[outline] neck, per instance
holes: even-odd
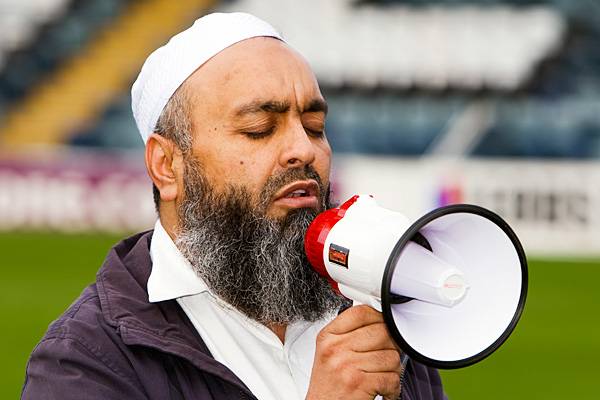
[[[161,202],[160,205],[159,219],[163,227],[172,240],[175,241],[177,237],[176,230],[177,232],[177,215],[175,207],[171,202]]]
[[[285,335],[287,324],[270,324],[266,326],[275,333],[282,343],[286,342],[285,341]]]

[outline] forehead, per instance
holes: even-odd
[[[316,99],[322,98],[315,76],[304,58],[286,44],[274,38],[260,37],[242,41],[222,51],[202,66],[188,78],[186,85],[194,99],[207,111],[218,111],[221,115],[226,112],[232,112],[244,104],[257,101],[280,101],[290,104],[292,108],[303,108]],[[219,110],[210,110],[215,107]]]

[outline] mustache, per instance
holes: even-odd
[[[324,184],[320,175],[312,165],[308,165],[284,170],[269,177],[258,194],[253,195],[241,185],[228,184],[223,192],[217,192],[213,189],[209,180],[203,173],[203,168],[198,159],[192,156],[185,160],[184,188],[184,200],[178,208],[179,224],[186,225],[186,219],[192,216],[205,218],[210,214],[220,214],[219,208],[213,207],[217,204],[236,202],[240,213],[244,210],[251,211],[255,218],[264,218],[271,202],[278,191],[285,186],[297,181],[311,179],[317,183],[317,196],[319,204],[319,209],[314,211],[321,212],[330,207],[330,186]],[[201,207],[196,214],[187,212],[190,208],[195,209],[199,203],[204,203],[207,207]],[[290,213],[295,213],[301,210],[295,210]]]
[[[291,183],[298,181],[311,179],[316,181],[318,185],[318,191],[317,195],[320,203],[323,206],[328,203],[329,195],[329,188],[324,186],[323,181],[318,172],[312,166],[307,164],[306,166],[286,170],[276,175],[269,177],[260,195],[259,204],[259,210],[266,210],[271,200],[278,191],[283,187]]]

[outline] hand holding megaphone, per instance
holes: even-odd
[[[513,331],[523,310],[527,289],[527,266],[524,252],[514,232],[499,216],[486,209],[471,205],[453,205],[434,210],[412,223],[402,214],[380,207],[371,196],[355,196],[339,207],[323,212],[313,222],[306,233],[305,248],[308,259],[316,270],[327,279],[336,291],[355,302],[367,304],[382,312],[390,335],[403,350],[413,358],[427,365],[439,368],[459,368],[478,362],[496,350]]]

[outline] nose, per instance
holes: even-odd
[[[290,127],[284,136],[284,140],[279,162],[282,168],[294,168],[301,167],[312,164],[315,159],[315,150],[314,145],[301,123],[297,123]]]

